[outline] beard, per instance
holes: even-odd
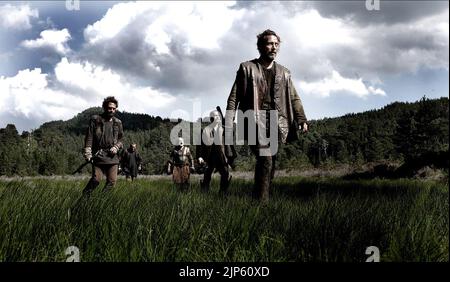
[[[271,60],[275,60],[275,59],[277,55],[276,53],[268,53],[264,56],[268,59]]]
[[[261,52],[260,53],[261,58],[265,60],[266,61],[271,61],[275,60],[276,56],[277,56],[277,52],[273,52],[267,51],[268,52],[263,51]]]

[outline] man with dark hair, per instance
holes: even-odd
[[[136,178],[141,165],[142,160],[138,151],[137,152],[137,147],[136,143],[132,143],[127,150],[124,151],[122,157],[122,167],[125,173],[127,181],[132,181]]]
[[[123,129],[122,122],[114,116],[118,106],[118,102],[114,97],[110,96],[105,98],[102,105],[103,109],[103,113],[99,115],[93,115],[90,119],[88,128],[86,133],[83,154],[84,158],[88,161],[92,160],[93,164],[92,177],[83,191],[83,194],[90,195],[93,190],[99,185],[103,174],[106,176],[106,182],[104,190],[109,190],[113,188],[116,182],[117,178],[119,160],[118,153],[122,147]]]
[[[206,163],[206,168],[203,179],[201,182],[201,188],[203,192],[208,192],[210,188],[211,177],[215,169],[221,174],[220,187],[220,192],[225,193],[227,192],[231,177],[229,173],[228,162],[225,151],[224,138],[224,130],[222,126],[222,118],[220,113],[216,110],[210,112],[210,118],[211,124],[204,128],[202,134],[202,144],[196,146],[196,156],[200,165]]]
[[[263,202],[268,202],[269,192],[275,170],[276,151],[269,154],[264,153],[268,146],[262,142],[260,136],[266,136],[276,129],[278,133],[277,142],[285,143],[290,140],[292,136],[297,136],[296,130],[308,131],[307,121],[301,101],[292,81],[291,75],[288,69],[274,61],[280,47],[280,37],[273,31],[268,29],[257,36],[257,48],[261,57],[241,63],[233,86],[227,102],[226,127],[227,132],[232,132],[233,121],[237,110],[248,111],[253,111],[254,115],[246,115],[253,116],[257,134],[256,144],[250,144],[250,148],[256,157],[255,178],[255,184],[253,192],[253,196]],[[276,127],[271,123],[275,119]]]

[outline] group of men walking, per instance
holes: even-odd
[[[196,152],[198,169],[204,176],[200,186],[203,192],[209,192],[211,179],[215,170],[221,174],[220,187],[220,193],[226,193],[231,179],[229,168],[235,156],[228,154],[224,142],[224,129],[222,125],[222,118],[220,112],[216,110],[210,113],[210,124],[202,130],[202,140],[201,145],[196,145]],[[169,162],[168,173],[173,175],[173,180],[182,190],[186,190],[189,186],[189,181],[191,172],[196,171],[192,154],[189,147],[185,146],[183,138],[179,138],[178,145],[174,147],[170,155],[171,159]]]
[[[272,150],[272,144],[268,144],[264,138],[276,131],[277,136],[269,141],[276,144],[289,142],[293,136],[297,136],[297,131],[308,132],[308,125],[304,110],[299,96],[294,86],[289,69],[275,62],[281,43],[280,37],[273,30],[266,30],[257,36],[257,48],[260,54],[259,58],[241,63],[237,72],[233,86],[227,101],[226,115],[224,118],[218,110],[210,112],[211,124],[202,130],[202,144],[196,147],[196,160],[200,166],[204,167],[204,175],[201,185],[202,191],[209,191],[212,173],[217,170],[221,175],[220,191],[226,193],[230,183],[231,177],[229,168],[236,156],[224,141],[227,133],[232,135],[234,122],[237,111],[254,113],[246,116],[254,119],[244,124],[239,118],[237,126],[244,126],[246,135],[245,141],[256,140],[249,146],[256,159],[253,196],[263,202],[268,202],[270,189],[274,175],[277,150]],[[123,129],[122,122],[114,116],[118,106],[118,101],[113,97],[107,97],[103,103],[103,114],[93,116],[90,120],[85,140],[84,153],[86,160],[93,160],[93,175],[83,193],[91,193],[99,184],[103,173],[107,178],[105,189],[111,189],[116,182],[119,159],[118,153],[123,147],[122,139],[123,135]],[[171,170],[174,182],[178,184],[184,189],[188,187],[190,174],[194,169],[194,159],[190,150],[184,143],[184,139],[179,139],[171,153]],[[126,158],[128,163],[136,162],[138,158],[136,154],[136,147],[133,143],[127,151]],[[251,139],[247,123],[256,123],[256,138]],[[130,178],[136,177],[137,166],[130,166]]]

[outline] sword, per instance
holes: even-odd
[[[86,161],[77,168],[72,174],[73,175],[78,174],[76,173],[81,173],[81,171],[87,164],[92,163],[93,163],[93,158],[99,155],[102,150],[100,150],[102,149],[98,150],[90,160]]]

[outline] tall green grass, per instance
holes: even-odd
[[[182,261],[270,262],[300,261],[304,262],[315,261],[333,262],[338,261],[364,262],[368,256],[364,253],[368,246],[378,246],[382,261],[449,261],[449,197],[447,184],[409,180],[389,180],[347,181],[335,178],[313,178],[287,177],[276,179],[270,201],[266,206],[251,199],[252,181],[234,179],[228,197],[221,196],[217,190],[218,183],[214,180],[212,184],[215,188],[208,194],[201,193],[198,183],[193,182],[188,192],[176,191],[169,180],[153,180],[139,179],[134,182],[119,181],[114,190],[106,193],[99,187],[89,199],[76,203],[87,180],[50,180],[0,181],[0,261],[66,261],[65,249],[71,245],[79,248],[81,261]]]

